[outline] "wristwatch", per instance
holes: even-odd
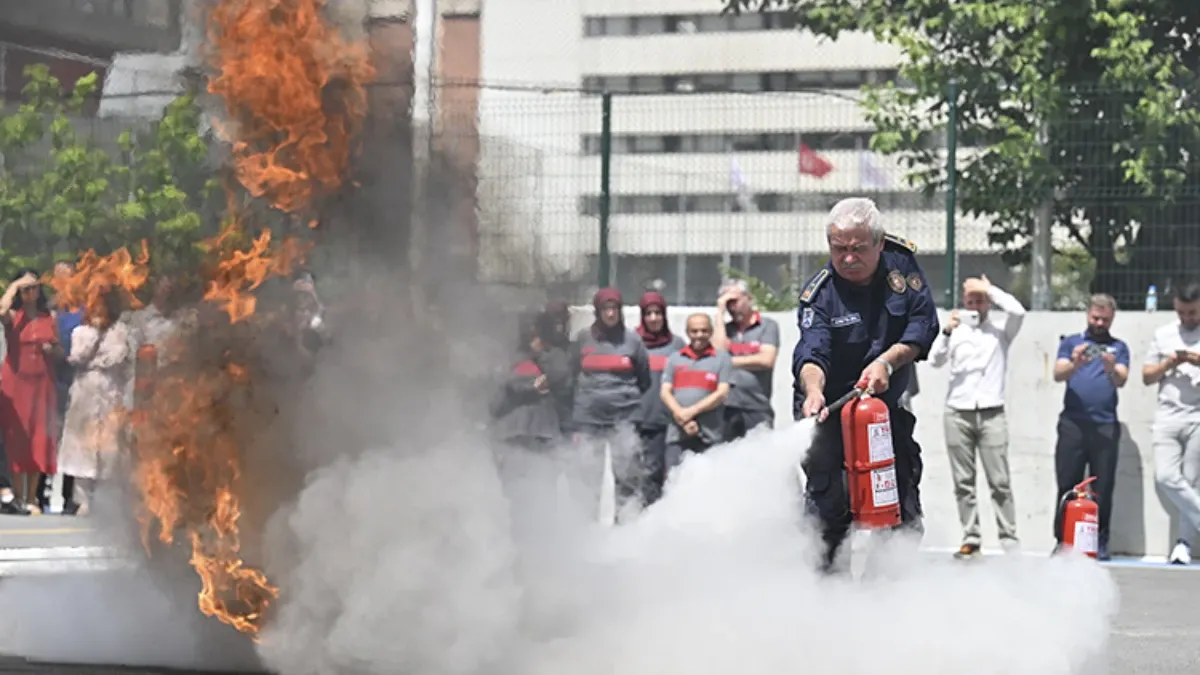
[[[892,364],[881,357],[875,359],[875,361],[884,365],[886,369],[889,378],[893,373],[894,368],[893,368]]]

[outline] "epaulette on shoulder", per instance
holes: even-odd
[[[885,242],[885,246],[890,243],[895,247],[900,247],[914,254],[917,252],[917,245],[911,241],[893,234],[885,234],[884,238]]]
[[[799,302],[804,303],[809,302],[815,295],[823,284],[830,278],[831,274],[828,268],[823,267],[808,281],[799,297]]]

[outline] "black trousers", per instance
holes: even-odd
[[[666,437],[667,429],[663,427],[640,427],[638,431],[642,446],[641,451],[642,478],[641,493],[643,505],[648,506],[661,498],[667,472],[666,459]]]
[[[1090,486],[1096,494],[1099,511],[1099,543],[1102,548],[1107,548],[1121,432],[1118,422],[1102,423],[1081,421],[1060,417],[1057,426],[1057,440],[1055,450],[1055,461],[1057,492],[1054,525],[1054,534],[1057,542],[1062,540],[1062,512],[1058,507],[1064,496],[1071,492],[1075,485],[1091,475],[1097,478]]]
[[[723,416],[724,427],[723,436],[725,443],[745,437],[748,432],[760,425],[765,425],[769,428],[773,428],[774,416],[773,411],[759,411],[735,408],[725,406]]]
[[[840,415],[831,415],[826,421],[817,426],[810,451],[801,466],[806,476],[805,499],[807,512],[818,520],[824,545],[823,569],[832,570],[840,548],[849,533],[852,523],[852,516],[844,467],[844,454]],[[920,445],[914,440],[915,416],[897,406],[889,409],[902,524],[900,528],[923,532],[922,515],[919,487],[923,469]]]

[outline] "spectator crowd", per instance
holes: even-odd
[[[146,305],[133,311],[120,291],[113,288],[85,307],[67,306],[48,289],[37,270],[27,269],[14,276],[0,297],[0,325],[4,326],[0,377],[0,514],[20,516],[52,513],[52,488],[56,474],[61,475],[62,516],[86,515],[92,507],[97,482],[110,478],[127,445],[127,412],[133,406],[135,357],[141,345],[155,345],[160,365],[168,359],[173,337],[196,320],[196,312],[184,308],[178,286],[166,276],[154,278]],[[292,355],[293,362],[316,349],[328,336],[312,276],[301,271],[291,281],[291,291],[281,303],[284,320],[279,351]],[[71,264],[59,263],[52,272],[56,280],[66,281],[75,273]],[[282,349],[284,342],[294,343],[294,350]]]
[[[647,292],[639,299],[640,323],[631,330],[624,324],[621,295],[615,289],[602,289],[593,296],[593,323],[573,337],[568,334],[569,312],[562,302],[522,318],[514,364],[495,393],[491,408],[493,436],[507,452],[547,452],[564,446],[588,460],[587,478],[595,483],[604,449],[625,448],[613,470],[621,503],[642,508],[660,499],[668,473],[690,455],[739,438],[756,428],[775,425],[771,404],[775,363],[781,347],[779,325],[756,310],[747,284],[731,280],[720,287],[715,311],[690,314],[681,336],[667,323],[667,304],[659,292]],[[1027,311],[1016,298],[982,276],[964,281],[961,308],[951,311],[929,355],[929,367],[949,371],[942,423],[962,537],[955,557],[970,560],[983,552],[977,495],[977,470],[981,466],[1003,551],[1021,550],[1010,466],[1006,383],[1011,347],[1021,331]],[[1118,392],[1129,383],[1131,348],[1112,333],[1117,307],[1113,297],[1099,293],[1088,300],[1085,328],[1060,339],[1052,377],[1065,391],[1057,418],[1054,467],[1057,490],[1053,524],[1056,550],[1062,545],[1061,508],[1079,483],[1089,476],[1099,509],[1098,558],[1109,560],[1113,499],[1122,429],[1117,410]],[[1191,540],[1200,530],[1200,282],[1178,285],[1172,298],[1175,318],[1158,328],[1142,362],[1142,383],[1159,388],[1152,434],[1156,484],[1178,513],[1179,530],[1168,560],[1174,564],[1191,564]],[[909,410],[918,386],[914,376],[899,404]]]

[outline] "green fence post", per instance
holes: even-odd
[[[946,227],[947,285],[945,292],[946,310],[955,309],[957,292],[955,244],[956,215],[957,147],[958,88],[956,78],[949,81],[948,90],[947,156]]]
[[[610,286],[610,272],[611,265],[609,245],[611,142],[612,93],[605,91],[602,95],[602,121],[600,140],[601,165],[600,170],[599,219],[599,287],[604,288]]]

